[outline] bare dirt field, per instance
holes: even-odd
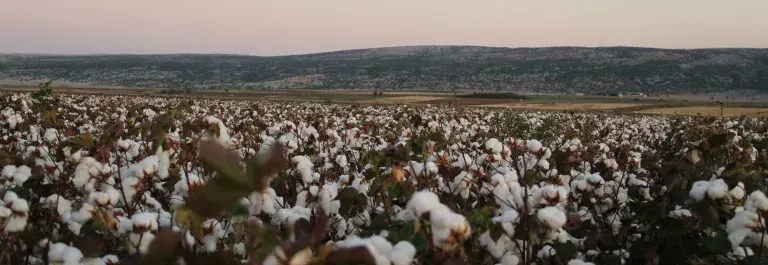
[[[359,100],[355,101],[355,103],[366,104],[408,104],[419,103],[442,99],[441,97],[427,96],[398,96],[394,97],[389,97],[369,99]]]
[[[421,102],[420,103],[424,104],[445,105],[468,106],[478,106],[498,104],[506,104],[515,102],[519,102],[518,100],[504,99],[496,99],[474,98],[460,98],[456,99],[450,98],[444,98]]]
[[[549,110],[607,110],[637,106],[640,104],[622,103],[508,103],[504,104],[500,104],[482,105],[482,107],[496,107],[505,108],[526,109]]]
[[[713,99],[697,96],[676,95],[656,98],[626,98],[602,96],[579,96],[560,94],[545,94],[527,95],[527,99],[493,98],[473,98],[461,97],[474,92],[456,92],[396,91],[377,91],[385,94],[373,96],[375,90],[310,90],[306,89],[292,90],[195,90],[173,89],[72,87],[54,87],[55,92],[62,93],[116,95],[168,97],[180,97],[237,100],[305,101],[350,104],[418,104],[447,105],[461,107],[488,107],[518,109],[545,110],[604,111],[623,113],[678,115],[720,115],[720,109]],[[757,100],[737,101],[732,98],[723,114],[729,116],[759,116],[768,117],[768,102]],[[32,87],[0,86],[0,91],[32,92],[39,88]]]
[[[662,108],[642,110],[633,112],[633,113],[648,114],[675,115],[711,115],[720,116],[720,107],[679,107],[677,108]],[[740,116],[744,115],[749,116],[759,116],[768,117],[768,108],[758,108],[736,107],[726,107],[723,111],[723,116]]]

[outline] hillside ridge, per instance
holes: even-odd
[[[226,54],[122,54],[74,55],[0,54],[0,84],[25,84],[51,79],[63,83],[110,87],[232,89],[379,89],[446,91],[456,89],[496,90],[525,92],[596,93],[631,91],[636,92],[713,92],[739,90],[755,90],[768,92],[768,49],[751,48],[677,49],[634,47],[567,47],[513,48],[477,46],[400,46],[334,51],[309,54],[269,56]]]

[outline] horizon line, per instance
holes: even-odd
[[[191,52],[181,53],[165,52],[155,53],[125,52],[103,53],[24,53],[16,52],[6,53],[0,52],[0,56],[91,56],[109,56],[132,55],[208,55],[231,56],[275,57],[284,57],[299,56],[318,55],[341,52],[348,52],[380,49],[430,47],[455,47],[478,48],[497,48],[514,50],[519,49],[541,49],[564,48],[583,48],[590,49],[613,48],[623,48],[646,49],[673,51],[715,50],[768,50],[768,47],[710,47],[688,48],[667,48],[659,47],[619,45],[613,46],[571,46],[567,45],[563,46],[517,46],[519,47],[505,46],[475,45],[401,45],[399,46],[383,46],[363,48],[355,48],[331,50],[318,52],[269,55],[263,55],[243,53],[199,53]]]

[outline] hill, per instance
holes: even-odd
[[[587,48],[579,47],[521,48],[506,48],[463,46],[414,46],[349,50],[315,54],[284,56],[210,55],[190,54],[138,55],[79,55],[75,56],[0,54],[0,84],[53,79],[59,82],[100,86],[221,89],[234,88],[259,89],[304,88],[331,89],[416,89],[431,90],[474,89],[537,92],[584,92],[591,93],[629,91],[646,92],[709,92],[739,90],[759,90],[768,93],[768,49],[704,49],[682,50],[624,47]]]

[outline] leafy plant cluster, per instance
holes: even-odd
[[[48,97],[53,93],[51,86],[52,81],[50,79],[48,82],[42,83],[38,86],[40,90],[30,93],[30,97],[34,99],[40,99]]]
[[[115,96],[49,95],[45,98],[17,93],[0,93],[0,198],[0,264],[397,264],[766,264],[768,257],[765,233],[768,126],[764,118],[612,115],[596,113],[543,112],[437,106],[371,106]]]

